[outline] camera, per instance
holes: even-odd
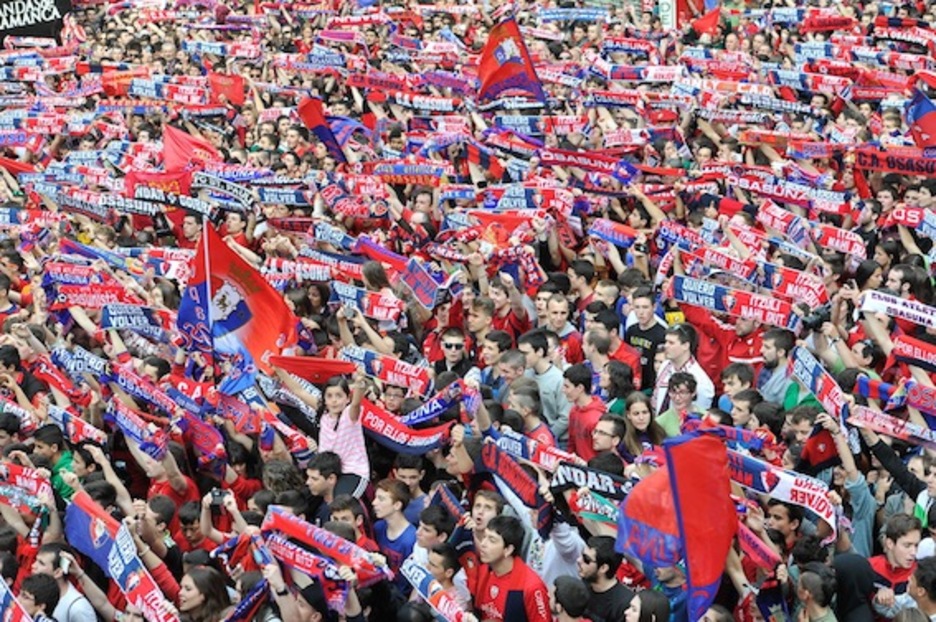
[[[225,495],[225,491],[219,488],[215,488],[211,490],[211,506],[222,507],[224,502]]]
[[[817,308],[809,314],[802,318],[802,324],[805,329],[811,331],[815,331],[820,329],[824,323],[830,321],[831,317],[831,304],[828,303]]]

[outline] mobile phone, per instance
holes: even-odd
[[[62,569],[63,573],[67,575],[69,573],[70,565],[70,560],[64,557],[60,557],[60,568]]]

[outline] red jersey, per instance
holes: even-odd
[[[513,561],[513,568],[501,577],[497,576],[486,563],[478,569],[477,585],[469,585],[469,590],[474,597],[474,607],[482,620],[518,622],[552,622],[552,616],[549,605],[548,591],[541,578],[520,559],[515,557]]]
[[[532,430],[531,430],[525,434],[541,445],[547,447],[556,447],[556,439],[550,428],[543,422],[542,422]]]
[[[748,363],[755,369],[755,377],[759,374],[763,359],[761,352],[763,329],[759,327],[747,335],[738,336],[733,325],[716,319],[707,310],[690,305],[681,305],[687,323],[695,327],[701,334],[699,353],[703,351],[703,341],[708,341],[711,347],[706,349],[708,355],[705,360],[697,356],[700,364],[716,385],[716,392],[721,390],[721,372],[731,363]]]
[[[502,316],[496,311],[492,323],[492,330],[502,330],[510,334],[515,344],[519,336],[528,331],[531,327],[529,317],[526,316],[522,319],[516,315],[512,308],[507,314]]]
[[[597,453],[593,448],[592,433],[601,416],[606,412],[606,404],[596,396],[592,396],[590,402],[582,407],[575,405],[570,409],[568,426],[569,436],[569,451],[587,461],[594,457]]]

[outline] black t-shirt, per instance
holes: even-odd
[[[590,596],[586,615],[594,622],[615,622],[623,620],[625,613],[635,593],[622,584],[618,582],[613,588],[601,593],[594,593],[589,586]]]
[[[642,329],[638,323],[631,325],[625,333],[625,342],[639,351],[641,356],[641,382],[643,388],[653,387],[655,383],[654,358],[657,349],[665,340],[666,328],[657,321],[648,329]]]

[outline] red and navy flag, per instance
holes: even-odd
[[[737,530],[737,511],[730,495],[731,487],[728,466],[727,450],[723,441],[715,435],[704,434],[699,436],[685,435],[664,442],[671,491],[681,546],[685,556],[688,588],[688,611],[690,620],[701,620],[714,599],[720,585],[726,557]]]
[[[348,162],[336,137],[328,123],[324,113],[322,101],[315,98],[307,98],[298,103],[297,112],[304,124],[321,142],[325,144],[329,154],[340,163]]]
[[[667,467],[662,466],[638,483],[622,502],[620,508],[616,546],[617,551],[641,561],[646,568],[675,566],[684,556],[674,506]]]
[[[221,390],[227,394],[233,394],[250,385],[252,380],[242,382],[233,377],[239,374],[249,379],[256,369],[271,374],[269,358],[297,342],[296,318],[286,305],[283,298],[260,273],[227,246],[213,227],[206,226],[190,268],[193,276],[186,287],[178,314],[178,328],[186,339],[185,348],[229,356],[234,364],[226,379],[230,391]]]
[[[512,16],[492,28],[481,54],[478,71],[481,84],[478,94],[479,103],[487,103],[506,95],[522,95],[546,104],[546,96],[516,22]]]
[[[915,89],[912,99],[906,105],[906,120],[916,145],[921,148],[929,148],[936,147],[936,104],[919,89]]]

